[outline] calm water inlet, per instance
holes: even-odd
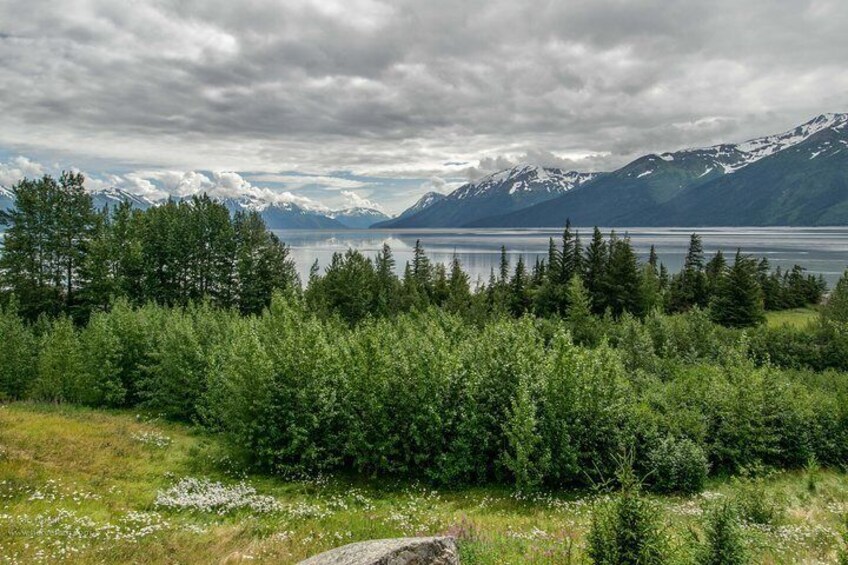
[[[281,230],[275,232],[290,248],[302,280],[306,281],[311,266],[317,260],[322,270],[328,265],[333,254],[353,248],[370,257],[375,256],[385,242],[393,249],[398,273],[402,273],[405,263],[410,260],[416,240],[420,239],[431,261],[448,264],[455,253],[474,281],[488,279],[491,270],[498,267],[501,245],[505,246],[512,266],[521,255],[530,267],[537,259],[546,257],[549,237],[559,242],[561,230],[545,229],[419,229],[415,230],[354,230],[338,231],[316,230]],[[640,259],[646,260],[651,245],[655,245],[660,260],[674,273],[681,268],[687,250],[691,233],[695,232],[702,236],[705,252],[708,258],[719,249],[723,250],[730,261],[738,246],[744,253],[758,257],[766,257],[774,269],[778,266],[785,269],[798,264],[815,274],[823,274],[831,288],[848,265],[848,227],[829,228],[633,228],[615,231],[620,235],[628,234]],[[582,241],[585,246],[591,236],[592,228],[578,228]],[[605,236],[609,235],[610,229],[603,229]]]

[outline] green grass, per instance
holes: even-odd
[[[240,475],[216,438],[183,426],[138,417],[133,414],[27,404],[0,406],[0,563],[141,563],[291,563],[321,551],[353,541],[394,536],[449,533],[459,537],[463,563],[584,563],[583,545],[593,507],[603,501],[584,493],[561,493],[521,496],[497,487],[439,491],[417,484],[316,477],[298,480]],[[746,541],[757,563],[835,562],[848,501],[848,475],[817,470],[814,483],[801,471],[772,475],[765,484],[765,497],[780,510],[772,525],[745,525]],[[157,494],[186,477],[205,478],[231,485],[244,481],[260,495],[274,497],[274,512],[244,509],[227,512],[167,508],[157,504]],[[737,481],[712,482],[706,493],[692,497],[658,497],[676,561],[687,562],[701,530],[702,512],[716,499],[739,496],[749,488]]]
[[[807,307],[776,311],[771,311],[766,313],[766,320],[769,327],[780,327],[786,325],[796,328],[801,328],[805,327],[815,320],[819,313],[815,308]]]

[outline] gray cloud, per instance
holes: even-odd
[[[340,169],[360,175],[419,180],[384,184],[361,193],[364,199],[382,198],[390,210],[415,199],[430,177],[456,180],[522,160],[585,170],[612,169],[643,153],[743,139],[782,130],[822,112],[848,110],[848,71],[843,60],[848,48],[848,3],[840,0],[659,1],[587,0],[563,2],[490,0],[452,1],[304,0],[233,2],[220,0],[115,2],[107,0],[68,0],[59,8],[50,1],[10,0],[0,4],[0,148],[11,154],[37,154],[87,169],[247,171],[268,176],[301,172],[325,177]]]

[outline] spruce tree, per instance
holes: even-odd
[[[509,273],[510,269],[509,265],[509,261],[505,246],[502,245],[500,251],[499,272],[498,283],[504,286],[508,284],[509,278]]]
[[[383,315],[387,315],[397,313],[398,309],[397,299],[400,283],[395,272],[395,261],[390,247],[388,243],[384,243],[381,250],[378,254],[375,261],[375,285],[376,303],[375,307],[378,314]]]
[[[528,311],[530,304],[530,298],[528,290],[528,279],[523,256],[519,256],[514,274],[510,284],[510,304],[512,313],[517,316],[522,315]]]
[[[556,273],[560,271],[561,267],[561,255],[552,236],[549,240],[547,263],[547,271]]]
[[[425,300],[429,301],[429,297],[432,291],[432,268],[428,257],[427,257],[420,239],[418,239],[413,250],[412,275],[420,293]]]
[[[648,261],[648,265],[658,274],[659,273],[658,268],[658,257],[656,252],[655,245],[652,244],[650,248]]]
[[[716,322],[729,327],[743,327],[757,325],[765,319],[764,313],[762,292],[757,280],[756,269],[756,262],[741,254],[741,250],[737,250],[734,264],[719,284],[717,292],[710,307],[712,319]]]
[[[583,345],[594,345],[596,330],[595,318],[592,314],[591,300],[588,291],[579,275],[574,275],[567,288],[567,299],[570,306],[565,317],[575,343]]]
[[[709,303],[709,296],[707,280],[704,270],[704,256],[702,240],[698,235],[693,233],[690,238],[690,242],[682,271],[672,279],[668,307],[671,312],[681,312],[697,306],[703,308]]]
[[[727,268],[727,263],[721,250],[717,250],[715,254],[706,265],[705,270],[708,292],[711,294],[716,291],[718,283],[722,278]]]
[[[610,308],[613,315],[617,317],[626,312],[639,316],[642,312],[641,304],[640,285],[641,279],[635,254],[631,245],[629,237],[625,236],[624,238],[611,237],[609,255],[604,287],[605,291],[606,306]]]
[[[571,229],[570,219],[567,219],[562,238],[561,264],[557,278],[556,283],[563,286],[568,283],[575,272],[575,247],[574,236]]]
[[[471,300],[471,294],[468,275],[462,269],[459,259],[454,255],[451,264],[451,268],[448,280],[449,293],[446,308],[451,312],[460,314],[464,314],[470,306]]]
[[[593,312],[600,314],[604,312],[607,305],[605,287],[606,273],[608,261],[608,247],[599,228],[595,226],[592,239],[586,251],[583,279],[592,301]]]
[[[822,310],[822,314],[825,319],[841,323],[848,323],[848,270],[846,270],[835,286],[829,297],[826,305]]]

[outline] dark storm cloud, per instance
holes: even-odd
[[[466,1],[288,0],[275,2],[189,1],[126,2],[79,0],[63,2],[12,0],[0,3],[0,147],[11,151],[47,153],[83,164],[104,159],[124,167],[324,173],[335,170],[403,178],[462,177],[521,160],[592,170],[613,168],[642,153],[733,140],[779,131],[824,111],[848,109],[848,72],[843,59],[848,50],[848,3],[841,0],[659,1]]]

